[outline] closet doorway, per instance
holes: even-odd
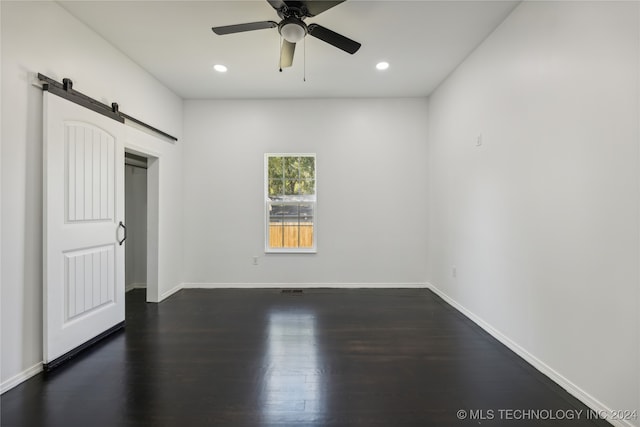
[[[125,246],[125,292],[141,288],[147,290],[147,244],[148,190],[148,158],[125,151],[125,222],[127,229],[127,238]]]

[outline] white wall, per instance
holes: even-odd
[[[591,404],[612,409],[638,409],[639,353],[639,147],[639,2],[525,2],[520,5],[429,99],[430,228],[429,233],[429,281],[454,302],[508,340],[525,355]],[[483,144],[478,148],[475,141],[481,132]],[[457,268],[457,278],[451,277],[454,264]]]
[[[125,286],[127,290],[135,288],[146,287],[147,247],[147,174],[146,169],[128,165],[125,168],[125,223],[127,227],[127,238],[125,246]]]
[[[1,242],[4,241],[2,226],[2,208],[3,204],[2,189],[2,174],[1,145],[0,146],[0,299],[2,296],[2,265],[3,261],[2,254],[2,246]],[[1,324],[0,327],[0,384],[2,384],[1,373],[2,361],[3,357],[2,353],[1,334]],[[2,39],[0,38],[0,83],[2,80]],[[0,144],[2,140],[2,114],[0,114]],[[2,322],[4,318],[2,305],[0,300],[0,322]],[[2,33],[2,7],[0,7],[0,36]],[[2,84],[0,84],[0,101],[2,98]]]
[[[427,99],[363,100],[319,100],[185,101],[185,282],[214,285],[272,284],[317,285],[346,284],[370,284],[408,285],[423,284],[425,277],[427,203],[424,196],[427,179],[426,173]],[[264,215],[263,170],[264,152],[294,152],[317,153],[317,234],[318,254],[264,254]],[[259,256],[259,266],[252,266],[252,256]]]
[[[182,101],[135,64],[53,2],[19,2],[1,1],[1,23],[2,63],[2,135],[1,168],[2,172],[1,315],[1,382],[3,390],[37,370],[42,359],[42,92],[31,85],[33,77],[38,71],[58,80],[69,76],[74,82],[74,88],[106,103],[118,102],[123,111],[179,137],[182,133]],[[159,221],[160,293],[166,292],[181,282],[182,224],[181,194],[182,180],[182,143],[171,144],[133,129],[128,129],[126,145],[152,151],[159,158],[160,182]]]

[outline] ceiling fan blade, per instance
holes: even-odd
[[[280,69],[293,66],[292,65],[295,49],[296,44],[290,42],[284,39],[281,48]]]
[[[339,4],[344,2],[345,0],[332,1],[314,0],[309,0],[301,2],[306,6],[308,12],[306,16],[313,17]]]
[[[267,0],[270,5],[276,10],[280,10],[283,6],[286,6],[286,3],[282,0]]]
[[[261,22],[256,22],[224,26],[217,27],[213,27],[212,30],[215,34],[219,35],[223,35],[242,32],[264,29],[273,28],[277,27],[277,23],[273,21],[259,21]]]
[[[361,44],[335,32],[317,24],[310,24],[308,27],[308,33],[313,36],[342,50],[353,55],[361,46]]]

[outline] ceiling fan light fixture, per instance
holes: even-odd
[[[305,36],[307,31],[303,26],[298,23],[293,23],[289,22],[291,23],[287,23],[280,28],[280,33],[284,39],[291,43],[296,43],[302,40]]]

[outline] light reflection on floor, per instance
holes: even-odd
[[[318,420],[324,412],[325,392],[320,369],[321,354],[316,333],[316,318],[313,313],[298,311],[274,311],[269,313],[267,336],[264,359],[265,367],[262,392],[260,402],[263,423],[268,424],[282,422],[292,423]]]

